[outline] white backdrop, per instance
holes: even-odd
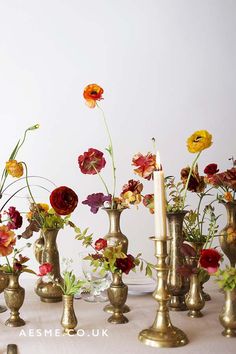
[[[151,138],[156,136],[165,173],[178,176],[180,169],[192,161],[193,156],[186,151],[186,139],[194,130],[207,129],[215,137],[213,146],[204,152],[200,161],[200,172],[207,163],[217,162],[222,170],[229,166],[227,159],[235,153],[236,79],[236,2],[232,0],[97,0],[0,0],[0,90],[1,152],[0,161],[3,166],[14,144],[25,128],[35,123],[40,123],[40,130],[31,133],[18,158],[27,162],[31,174],[48,177],[58,185],[68,185],[76,191],[81,202],[89,194],[103,190],[97,176],[85,176],[80,173],[77,163],[77,157],[91,146],[103,150],[108,144],[99,111],[86,108],[82,95],[84,86],[94,82],[104,87],[104,100],[101,104],[105,111],[113,137],[118,171],[118,189],[129,179],[134,177],[131,165],[132,154],[140,151],[145,153],[152,149]],[[130,251],[135,253],[141,251],[146,258],[152,259],[153,245],[147,238],[154,233],[153,218],[142,205],[137,212],[134,208],[125,212],[122,219],[122,229],[130,241]],[[96,215],[91,214],[88,207],[80,204],[73,216],[74,221],[82,227],[89,226],[97,237],[104,236],[108,227],[107,216],[101,211]],[[61,256],[76,258],[81,248],[72,231],[61,231],[58,242]],[[23,211],[27,210],[27,200],[19,198],[13,202]],[[38,201],[47,201],[47,196],[35,187],[34,192]],[[152,182],[147,182],[144,189],[148,193],[152,192]],[[111,182],[109,164],[104,175]],[[225,224],[225,213],[221,220]]]

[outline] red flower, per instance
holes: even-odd
[[[222,257],[220,253],[217,250],[213,249],[205,249],[201,251],[200,256],[199,262],[202,268],[206,269],[210,275],[216,272],[220,265],[219,262],[220,261]]]
[[[10,219],[10,220],[7,225],[9,229],[17,229],[21,227],[22,225],[23,219],[19,212],[20,211],[17,211],[15,207],[10,207],[6,213]]]
[[[211,184],[214,186],[219,187],[219,186],[231,188],[234,190],[236,190],[236,168],[234,167],[230,169],[229,169],[224,172],[218,173],[214,175],[208,175],[206,178],[206,182]]]
[[[105,166],[106,162],[101,151],[98,150],[93,148],[89,148],[88,152],[84,152],[84,154],[79,156],[78,159],[79,166],[83,174],[90,174],[94,175],[100,172],[103,167]]]
[[[51,195],[50,196],[50,202],[53,209],[60,215],[67,215],[73,212],[76,207],[78,203],[78,197],[76,193],[71,189],[65,186],[61,186],[52,191]]]
[[[218,167],[217,164],[213,163],[212,163],[210,164],[209,164],[205,167],[204,172],[205,174],[209,175],[213,175],[217,173],[218,171],[219,173],[219,169],[216,167]]]
[[[39,266],[39,272],[38,276],[44,276],[51,272],[53,268],[53,266],[49,263],[43,263],[43,264]]]
[[[139,167],[135,169],[134,168],[134,172],[140,176],[148,180],[152,179],[153,173],[156,169],[156,155],[154,155],[151,153],[149,153],[145,156],[140,153],[139,153],[135,155],[132,160],[132,165]]]
[[[103,239],[104,238],[99,238],[95,243],[95,249],[98,251],[102,250],[107,247],[107,240]]]
[[[189,180],[188,187],[187,189],[192,192],[200,193],[204,191],[206,185],[205,184],[204,177],[199,175],[198,171],[198,167],[197,165],[193,171],[192,170],[191,176]],[[181,170],[181,179],[184,185],[186,185],[190,171],[190,167],[186,167]]]
[[[130,270],[135,267],[134,258],[133,256],[129,254],[126,258],[117,258],[115,264],[118,269],[122,271],[122,273],[129,274]]]
[[[14,262],[13,269],[15,272],[21,272],[23,268],[23,265],[22,264],[18,262]]]

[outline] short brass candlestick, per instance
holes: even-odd
[[[150,346],[155,347],[160,347],[164,348],[173,347],[177,347],[185,345],[188,343],[188,339],[183,331],[173,326],[170,319],[169,314],[168,303],[170,299],[170,295],[167,289],[167,283],[168,267],[166,263],[167,251],[167,239],[163,240],[153,237],[149,238],[155,242],[155,256],[157,259],[157,263],[155,267],[157,274],[157,285],[156,289],[153,294],[154,299],[158,302],[159,306],[153,325],[149,329],[145,329],[141,331],[138,338],[143,343]]]

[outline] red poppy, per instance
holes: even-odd
[[[133,256],[129,254],[126,258],[117,258],[115,264],[118,269],[122,271],[122,273],[129,274],[130,270],[135,267],[134,258]]]
[[[43,264],[39,266],[39,272],[38,276],[43,276],[47,275],[47,274],[52,272],[53,266],[49,263],[43,263]]]
[[[103,99],[102,96],[102,95],[104,91],[99,85],[95,84],[90,84],[86,86],[84,90],[83,95],[86,101],[87,100],[93,100],[95,101]]]
[[[102,250],[107,247],[107,240],[103,239],[104,238],[99,238],[95,243],[95,249],[98,251]]]
[[[53,191],[50,196],[50,202],[52,207],[56,212],[57,214],[62,215],[67,215],[73,212],[76,207],[78,203],[78,197],[76,193],[71,189],[65,186],[60,186],[62,187],[59,187],[54,190]]]
[[[86,152],[84,152],[84,154],[79,156],[78,159],[79,166],[83,174],[90,174],[94,175],[100,172],[102,168],[104,168],[106,162],[101,151],[98,150],[93,148],[91,148]]]
[[[146,155],[145,156],[140,153],[139,153],[135,155],[132,160],[132,165],[136,166],[138,168],[134,169],[134,171],[135,173],[144,178],[148,180],[152,179],[153,173],[156,169],[156,155],[154,155],[151,153],[149,153]]]
[[[204,172],[205,174],[209,175],[213,175],[217,173],[218,171],[219,173],[219,169],[216,167],[218,167],[217,164],[213,163],[212,163],[210,164],[209,164],[205,167]]]
[[[199,262],[202,268],[206,269],[210,275],[216,272],[220,265],[219,263],[222,257],[220,253],[217,250],[213,249],[205,249],[201,251],[200,256]]]
[[[6,213],[10,219],[10,220],[7,225],[9,229],[17,229],[21,227],[22,225],[23,219],[19,212],[20,211],[17,211],[15,207],[10,207]]]

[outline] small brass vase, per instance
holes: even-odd
[[[77,325],[78,322],[74,311],[73,300],[74,302],[74,297],[71,295],[63,295],[63,312],[61,320],[61,324],[64,329],[62,333],[71,335],[76,334],[76,330],[75,329]]]
[[[204,305],[205,305],[205,301],[203,297],[201,289],[201,285],[199,281],[198,274],[191,274],[190,279],[190,288],[188,293],[186,297],[186,303],[188,310],[189,308],[188,316],[192,318],[198,318],[203,316],[201,309],[203,309]]]
[[[139,334],[139,339],[143,344],[154,347],[159,348],[167,348],[184,346],[188,343],[188,339],[184,332],[180,329],[173,326],[170,319],[168,306],[170,298],[170,295],[168,291],[167,284],[168,267],[166,263],[167,253],[167,239],[158,239],[153,237],[151,238],[155,243],[155,256],[157,259],[157,263],[155,267],[157,274],[157,285],[156,289],[153,294],[154,299],[158,302],[158,307],[155,319],[151,327],[147,329],[142,330]]]
[[[230,261],[231,267],[235,267],[236,261],[236,201],[231,201],[233,202],[228,202],[224,204],[227,212],[227,224],[220,233],[220,235],[219,239],[222,251],[223,251]]]
[[[44,246],[42,254],[42,263],[50,263],[53,267],[51,273],[52,277],[60,283],[62,283],[62,278],[60,274],[60,270],[59,255],[56,240],[58,233],[59,229],[48,229],[44,231]],[[42,277],[36,282],[35,293],[39,296],[41,301],[44,302],[53,303],[62,301],[62,291],[60,287],[55,284],[51,281],[46,281],[46,277]]]
[[[171,238],[170,247],[169,269],[167,281],[168,289],[171,295],[169,306],[170,309],[174,311],[186,311],[187,307],[185,303],[185,296],[189,289],[189,281],[185,278],[178,272],[178,268],[184,265],[185,261],[184,257],[181,253],[181,247],[183,243],[183,222],[187,211],[182,211],[178,212],[172,212],[167,214],[170,238]]]
[[[5,325],[11,327],[18,327],[23,326],[25,325],[25,321],[19,317],[19,310],[23,304],[25,296],[25,292],[24,288],[21,287],[19,283],[19,277],[20,273],[8,273],[9,281],[9,283],[7,287],[4,291],[4,295],[6,304],[7,306],[10,310],[10,315],[9,319],[5,322]]]
[[[126,209],[118,209],[102,208],[107,212],[109,219],[109,230],[107,234],[103,238],[107,240],[108,246],[122,245],[122,252],[126,254],[127,254],[128,248],[128,238],[121,232],[120,225],[120,221],[121,213]],[[103,310],[108,313],[109,313],[113,314],[114,310],[113,306],[109,304],[105,306]],[[126,313],[130,312],[130,308],[126,304],[123,309],[123,313]]]
[[[228,338],[235,337],[236,337],[236,289],[235,289],[231,291],[225,291],[225,303],[223,307],[222,311],[219,317],[220,322],[225,329],[222,333],[222,335]]]
[[[8,285],[9,281],[9,278],[7,274],[2,272],[1,270],[0,273],[0,295]],[[4,306],[0,305],[0,313],[2,313],[6,311],[7,311],[7,310],[6,306]]]
[[[128,286],[122,282],[122,275],[119,273],[113,273],[112,276],[113,280],[110,286],[107,291],[110,302],[114,309],[112,316],[108,318],[108,322],[115,324],[123,324],[128,322],[128,320],[123,314],[123,308],[125,304],[127,298],[128,292]]]
[[[35,257],[38,263],[40,264],[44,263],[42,261],[42,256],[45,242],[44,241],[44,234],[43,230],[40,230],[39,238],[35,241],[34,246],[34,251]]]

